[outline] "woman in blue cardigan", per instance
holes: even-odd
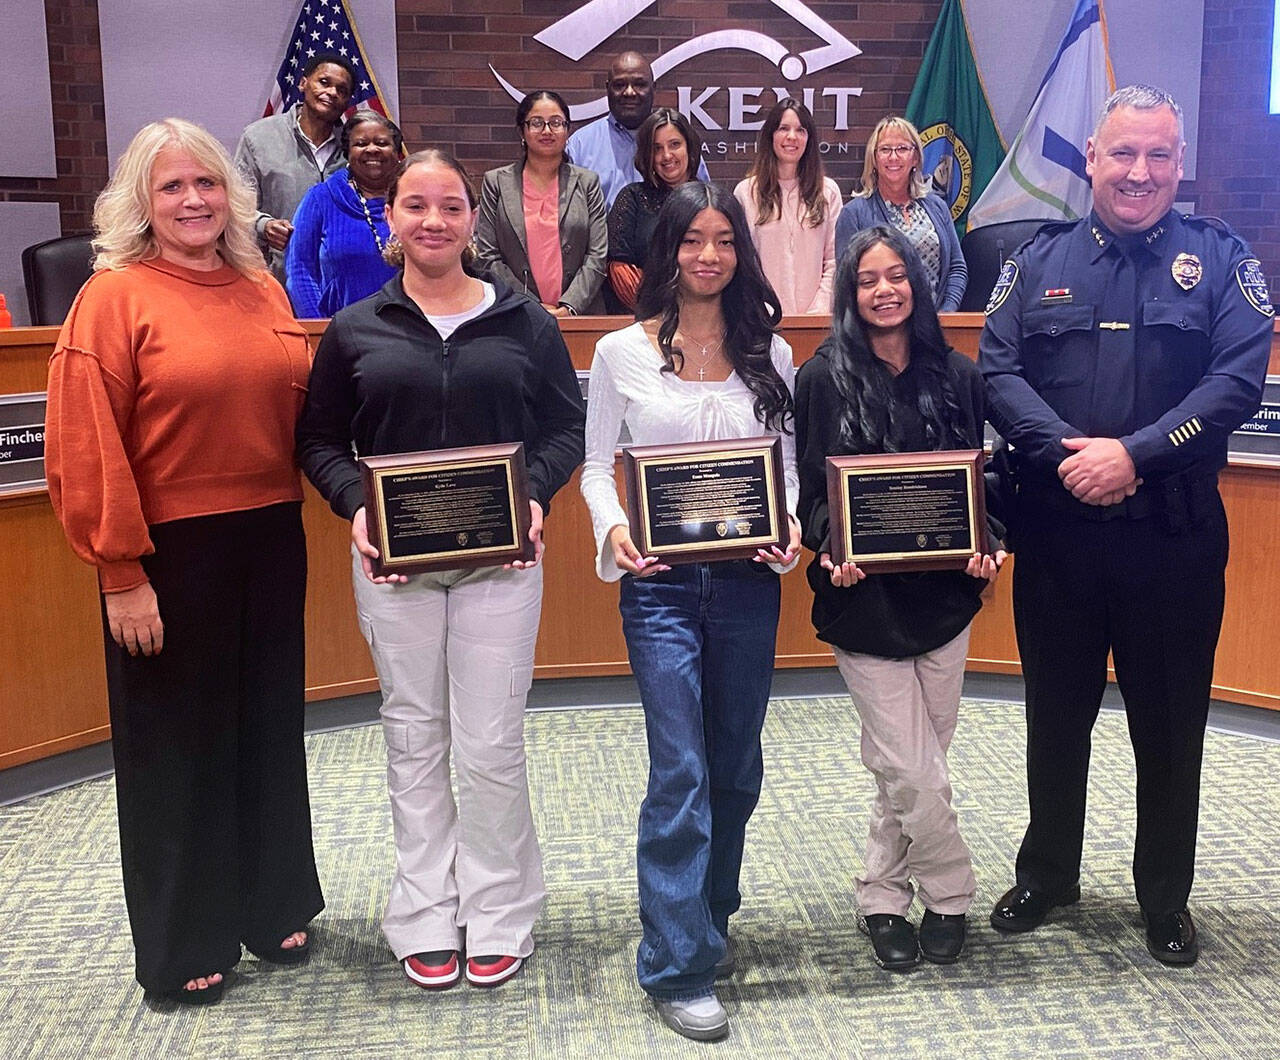
[[[958,311],[966,288],[968,271],[947,202],[941,196],[931,193],[931,181],[922,174],[923,148],[918,131],[905,118],[890,115],[878,121],[867,143],[860,188],[838,215],[835,235],[837,260],[841,260],[855,232],[874,226],[889,226],[903,232],[923,262],[938,312]]]
[[[338,310],[379,290],[397,270],[383,261],[382,253],[390,237],[384,214],[384,195],[391,179],[399,164],[403,140],[396,124],[373,110],[360,110],[343,127],[340,144],[348,165],[311,189],[302,200],[293,218],[294,232],[285,254],[286,285],[296,316],[301,319],[330,317]]]

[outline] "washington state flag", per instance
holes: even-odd
[[[945,0],[937,23],[929,41],[905,114],[919,131],[924,145],[923,172],[932,178],[934,189],[945,197],[960,236],[966,229],[969,208],[983,191],[1005,157],[1005,146],[996,128],[974,58],[961,0]]]

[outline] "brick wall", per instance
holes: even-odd
[[[693,37],[728,25],[765,32],[797,52],[816,46],[815,37],[772,4],[758,0],[670,0],[631,21],[624,30],[575,63],[532,39],[569,8],[530,0],[490,0],[479,15],[474,0],[397,0],[401,117],[409,144],[449,146],[476,173],[517,158],[513,100],[497,85],[489,64],[519,89],[556,88],[573,106],[603,96],[606,69],[613,54],[630,47],[654,57]],[[703,107],[718,124],[728,124],[728,86],[765,86],[755,120],[761,119],[775,98],[769,88],[786,87],[799,97],[806,87],[816,89],[814,109],[829,172],[847,194],[857,183],[867,134],[881,115],[904,109],[942,0],[909,0],[893,3],[852,3],[841,0],[811,0],[806,6],[862,48],[863,55],[794,82],[785,82],[774,63],[744,52],[717,52],[676,68],[659,79],[657,105],[677,105],[677,85],[691,86],[695,96],[714,84],[721,87]],[[755,131],[707,130],[709,171],[714,181],[732,183],[744,176],[755,146]],[[861,87],[862,95],[849,101],[849,129],[835,130],[836,100],[820,95],[825,86]]]
[[[96,0],[45,0],[57,171],[57,178],[32,179],[0,178],[0,200],[59,202],[63,234],[90,230],[93,202],[108,178],[108,170],[97,5]]]
[[[1197,180],[1188,184],[1200,212],[1223,217],[1249,241],[1269,278],[1273,301],[1280,297],[1280,115],[1267,115],[1269,59],[1274,5],[1271,0],[1206,0],[1204,26]]]
[[[624,45],[620,34],[574,65],[531,38],[567,8],[537,0],[487,0],[480,15],[474,0],[397,0],[402,122],[410,145],[449,144],[477,172],[515,158],[514,104],[494,81],[489,63],[521,89],[551,84],[576,104],[602,95],[607,59]],[[1252,243],[1268,274],[1273,292],[1280,293],[1280,116],[1265,115],[1272,0],[1205,0],[1198,178],[1182,187],[1182,197],[1196,200],[1199,210],[1224,217]],[[809,7],[863,48],[862,56],[791,86],[831,84],[862,87],[862,97],[851,101],[849,130],[835,131],[831,101],[817,101],[820,137],[829,144],[827,168],[847,193],[860,173],[863,146],[871,125],[884,113],[904,109],[941,0],[908,0],[876,3],[810,0]],[[96,0],[46,0],[58,177],[44,180],[0,179],[0,199],[58,201],[66,233],[89,227],[93,201],[107,174]],[[665,0],[660,17],[644,14],[626,27],[625,40],[651,55],[724,23],[764,30],[796,48],[813,47],[814,39],[802,30],[792,40],[778,33],[786,17],[765,0]],[[662,78],[657,102],[674,105],[677,85],[783,85],[773,64],[744,53],[723,53],[696,61],[697,76],[678,69]],[[710,141],[729,145],[708,158],[712,179],[729,182],[742,176],[750,157],[735,145],[754,141],[754,133],[708,133]],[[728,105],[723,91],[708,101],[707,110],[723,123]]]

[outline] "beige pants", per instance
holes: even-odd
[[[861,757],[876,779],[878,792],[871,809],[864,875],[857,879],[856,900],[862,914],[906,914],[913,898],[913,878],[925,908],[946,915],[967,913],[977,888],[970,853],[959,832],[945,756],[955,730],[970,632],[968,628],[942,647],[916,657],[895,660],[834,649],[836,660],[862,722]]]
[[[417,575],[404,585],[374,585],[364,577],[355,559],[354,580],[358,616],[379,676],[397,864],[383,922],[383,933],[398,959],[422,951],[463,948],[473,955],[503,954],[524,957],[533,951],[532,929],[545,897],[540,853],[530,809],[523,736],[524,708],[531,682],[542,595],[542,568],[506,571],[496,568]],[[457,780],[456,803],[450,779],[451,753]]]

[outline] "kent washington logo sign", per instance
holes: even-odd
[[[772,4],[815,35],[823,43],[801,53],[793,53],[773,37],[747,28],[726,29],[700,34],[673,47],[651,61],[655,80],[693,58],[717,51],[740,50],[763,57],[776,66],[784,81],[792,82],[862,54],[860,49],[798,0],[771,0]],[[590,0],[535,35],[535,40],[576,63],[655,4],[657,0]],[[763,88],[728,88],[728,121],[722,125],[704,107],[722,87],[712,86],[695,95],[691,87],[679,86],[679,109],[707,129],[755,130],[763,123],[749,117],[763,108],[746,100],[762,92]],[[861,94],[861,88],[824,88],[821,95],[835,100],[835,129],[848,129],[848,98]],[[607,96],[571,107],[570,119],[576,122],[595,118],[607,112]],[[516,101],[526,93],[502,76],[491,64],[490,70],[503,89]],[[805,88],[804,101],[813,112],[815,89]],[[774,88],[773,93],[780,99],[791,93],[787,88]]]

